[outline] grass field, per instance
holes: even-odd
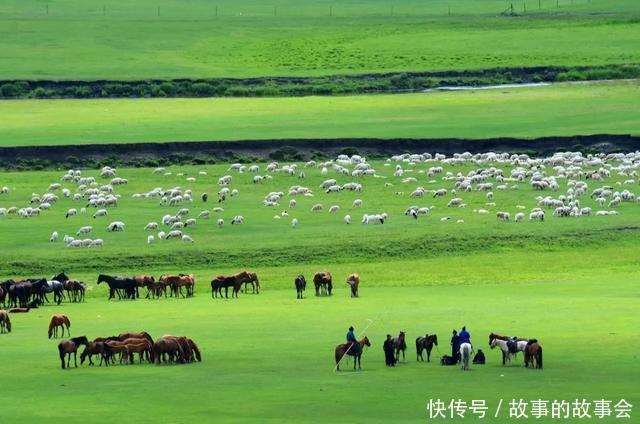
[[[639,63],[640,7],[635,0],[514,0],[446,0],[348,1],[343,2],[276,0],[267,4],[251,1],[217,1],[193,0],[186,4],[173,0],[127,2],[123,1],[71,1],[61,2],[29,0],[3,2],[0,6],[0,21],[2,25],[0,79],[114,79],[292,76],[399,71],[450,70],[543,65],[589,65]],[[512,4],[519,15],[515,17],[498,16]]]
[[[380,138],[430,138],[447,137],[480,138],[511,136],[525,138],[600,133],[637,134],[640,124],[637,111],[640,106],[640,86],[637,81],[580,84],[560,84],[544,87],[396,95],[254,99],[126,99],[94,100],[34,100],[0,101],[0,146],[141,142],[159,141],[239,140],[244,139],[375,137]]]
[[[239,196],[224,203],[225,228],[216,228],[215,219],[201,220],[187,231],[196,242],[192,245],[170,240],[147,246],[143,225],[177,209],[159,205],[157,199],[133,199],[130,195],[160,186],[192,188],[195,197],[190,216],[217,203],[202,204],[200,192],[216,193],[218,177],[228,173],[226,165],[169,168],[170,175],[153,175],[150,169],[119,169],[118,174],[130,183],[115,190],[123,197],[107,218],[92,218],[90,214],[64,219],[67,208],[83,206],[65,198],[39,217],[24,219],[13,216],[0,216],[0,241],[2,278],[53,274],[60,269],[89,283],[87,303],[44,307],[24,315],[13,315],[14,332],[0,336],[3,361],[12,364],[11,375],[16,377],[3,398],[3,416],[23,422],[87,422],[111,422],[115,407],[123,420],[186,422],[414,422],[426,420],[428,399],[486,399],[492,416],[500,399],[608,399],[640,402],[637,361],[639,284],[637,235],[640,209],[636,203],[623,203],[615,217],[553,218],[550,212],[545,222],[497,223],[494,215],[473,214],[474,207],[515,212],[516,203],[532,209],[537,194],[556,196],[567,188],[562,180],[560,193],[535,192],[524,182],[516,189],[495,192],[496,207],[488,207],[483,192],[460,193],[468,207],[453,209],[445,207],[449,198],[408,199],[408,194],[417,184],[432,189],[454,185],[436,175],[434,184],[420,171],[436,164],[421,164],[403,176],[416,176],[419,182],[403,184],[383,162],[371,163],[383,178],[363,177],[363,192],[327,194],[316,188],[324,178],[318,169],[305,168],[306,180],[277,173],[262,185],[251,183],[253,174],[231,174]],[[60,371],[54,340],[46,340],[46,323],[52,313],[67,313],[72,321],[72,335],[105,336],[125,331],[147,330],[155,337],[170,333],[191,336],[203,350],[203,363],[178,366],[128,365]],[[155,274],[194,271],[197,282],[196,297],[189,299],[106,301],[107,289],[94,283],[98,272]],[[447,352],[450,330],[468,325],[476,348],[485,350],[489,363],[464,374],[454,367],[415,363],[413,340],[425,332],[438,334],[440,341],[434,359]],[[539,338],[544,347],[544,371],[523,370],[519,359],[507,370],[500,365],[500,354],[487,346],[487,335],[492,331]],[[212,276],[248,267],[259,273],[264,289],[260,295],[241,295],[238,300],[211,300],[207,284]],[[0,207],[26,206],[32,192],[41,193],[64,172],[3,173],[0,183],[9,187],[11,193],[0,195]],[[374,345],[363,354],[363,372],[333,372],[333,347],[341,341],[349,324],[361,331],[371,323],[366,332]],[[308,276],[323,268],[333,272],[337,292],[330,298],[295,299],[292,277],[301,272]],[[272,219],[280,210],[259,205],[265,194],[300,183],[315,190],[315,198],[300,198],[288,218]],[[94,225],[94,237],[105,238],[103,250],[72,249],[47,241],[52,229],[71,234],[82,225]],[[385,334],[408,331],[408,360],[392,370],[384,367],[381,344]],[[344,279],[351,271],[362,274],[361,298],[350,300]],[[386,225],[359,225],[360,212],[389,212]],[[402,214],[409,204],[435,206],[428,215],[415,220]],[[35,407],[23,408],[19,400],[33,395],[35,384],[43,395]],[[107,234],[104,228],[112,220],[123,220],[127,226],[125,233]],[[601,183],[589,182],[589,191],[601,185],[617,185],[625,176],[614,175]],[[230,216],[244,214],[245,225],[228,226]],[[325,211],[315,215],[308,210],[314,203],[324,203]],[[445,165],[445,171],[466,172],[472,167]],[[343,207],[335,216],[325,212],[331,203]],[[364,200],[362,211],[350,208],[356,197]],[[341,220],[349,212],[357,221],[348,227]],[[597,208],[594,200],[584,197],[581,204]],[[506,402],[497,421],[506,422]],[[301,220],[298,228],[290,228],[293,216]],[[98,172],[85,170],[83,176],[96,176]],[[114,407],[124,400],[134,406]],[[452,216],[450,222],[439,222],[444,215]],[[637,192],[637,184],[624,187]],[[511,166],[499,165],[508,174]],[[341,183],[352,179],[336,176]]]

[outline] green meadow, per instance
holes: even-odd
[[[49,277],[61,270],[89,284],[85,304],[48,305],[25,314],[12,314],[13,333],[0,335],[2,361],[11,364],[11,388],[4,393],[2,416],[23,422],[112,422],[115,409],[121,420],[144,422],[415,422],[427,420],[429,399],[487,400],[491,422],[506,422],[510,399],[607,399],[639,402],[637,355],[638,298],[638,226],[640,211],[637,204],[623,202],[616,217],[553,218],[549,210],[545,222],[496,222],[495,210],[519,211],[514,206],[536,207],[536,195],[556,194],[534,191],[524,182],[517,189],[495,192],[495,207],[489,206],[484,192],[460,193],[468,207],[448,208],[446,198],[408,198],[416,184],[431,189],[453,187],[453,182],[419,173],[433,164],[405,167],[419,182],[405,183],[392,175],[395,168],[378,161],[371,164],[383,178],[362,177],[363,191],[326,194],[317,187],[325,178],[335,177],[342,183],[352,179],[344,176],[322,176],[318,168],[305,168],[305,180],[277,173],[261,184],[253,184],[252,175],[226,171],[228,165],[169,167],[170,175],[152,174],[152,169],[119,169],[117,175],[130,181],[114,191],[122,197],[106,218],[92,218],[92,212],[65,219],[66,209],[85,205],[65,198],[39,216],[26,219],[10,215],[0,217],[1,249],[0,275],[3,279],[42,275]],[[97,337],[144,329],[156,337],[166,334],[184,334],[196,340],[203,353],[203,362],[185,365],[126,365],[60,370],[55,341],[46,339],[47,321],[54,312],[70,316],[72,336]],[[118,274],[194,272],[197,292],[194,298],[145,300],[107,301],[107,288],[94,285],[98,272]],[[221,205],[225,210],[184,230],[195,242],[158,240],[148,246],[143,225],[179,208],[160,205],[158,199],[138,199],[131,196],[158,187],[192,188],[195,197],[189,217]],[[523,369],[519,356],[507,369],[500,364],[500,353],[488,347],[489,332],[539,338],[544,350],[544,370]],[[42,193],[65,172],[3,173],[0,183],[9,187],[11,192],[0,196],[0,207],[27,206],[32,193]],[[475,348],[486,352],[488,363],[467,373],[437,364],[440,356],[449,352],[450,330],[468,325]],[[259,295],[241,294],[239,299],[211,299],[208,281],[216,275],[248,268],[257,271],[264,289]],[[333,347],[342,341],[349,324],[369,337],[373,345],[363,353],[363,371],[353,372],[346,361],[341,372],[334,372]],[[296,300],[292,280],[299,272],[310,278],[319,269],[333,272],[335,289],[333,297],[315,297],[309,286],[304,300]],[[47,239],[53,230],[72,235],[83,225],[95,226],[90,238],[104,238],[102,249],[73,249]],[[407,357],[393,370],[384,366],[381,344],[386,334],[408,333]],[[261,206],[265,194],[298,184],[312,188],[314,198],[297,197],[297,208],[287,208],[287,195],[279,208]],[[440,337],[430,363],[416,363],[413,339],[426,332]],[[229,173],[239,194],[218,205],[215,198],[218,177]],[[351,299],[344,278],[353,271],[361,274],[360,298]],[[391,216],[385,225],[361,225],[360,214],[384,212]],[[431,207],[430,213],[416,220],[404,215],[404,209],[412,204]],[[106,225],[115,219],[126,222],[125,233],[106,233]],[[590,182],[590,189],[607,184],[622,188],[625,177],[615,175],[599,184]],[[26,408],[20,402],[35,392],[44,394],[35,406]],[[446,165],[444,172],[468,172],[471,167]],[[229,225],[230,218],[241,213],[246,218],[243,225]],[[492,418],[500,398],[505,400],[497,420]],[[584,197],[581,204],[598,209],[595,200]],[[324,212],[312,213],[310,209],[316,203],[324,204]],[[341,206],[340,213],[328,214],[329,204]],[[351,207],[355,198],[364,200],[361,210]],[[213,197],[206,204],[198,197],[205,191]],[[346,213],[354,217],[351,226],[342,221]],[[97,177],[98,171],[84,170],[82,175]],[[273,219],[285,208],[290,216]],[[221,229],[215,223],[220,216],[226,221]],[[290,223],[294,216],[301,223],[294,229]],[[487,207],[489,215],[472,212]],[[71,182],[62,186],[76,190]]]
[[[63,100],[22,100],[0,101],[0,145],[6,146],[218,140],[371,137],[378,138],[484,138],[508,136],[525,138],[605,133],[637,135],[639,126],[640,86],[636,80],[619,82],[571,83],[540,87],[391,95],[329,97],[275,98],[139,99]]]
[[[65,1],[13,0],[0,4],[1,49],[0,79],[117,79],[295,76],[402,71],[450,70],[553,65],[567,66],[640,63],[640,50],[638,46],[640,5],[634,0],[424,0],[305,1],[277,0],[268,3],[245,0],[204,1],[148,0],[133,2],[118,0]],[[512,3],[516,16],[502,16]]]

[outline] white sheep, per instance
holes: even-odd
[[[73,208],[69,209],[68,208],[67,214],[66,212],[65,218],[70,218],[68,217],[75,216],[77,213],[77,209]]]
[[[58,233],[57,231],[53,231],[50,237],[50,242],[54,242],[58,240]]]
[[[93,218],[105,216],[107,216],[107,212],[108,213],[106,209],[99,209],[94,213]]]
[[[191,236],[186,235],[182,235],[181,239],[184,243],[185,242],[193,243],[194,241]]]
[[[291,199],[289,202],[289,208],[295,208],[297,204],[296,200],[295,199]]]
[[[166,235],[167,234],[163,231],[160,231],[158,234],[158,239],[163,240],[161,239],[165,239]]]
[[[152,244],[154,241],[154,236],[152,235],[148,235],[147,239],[147,243],[150,244]]]
[[[240,224],[244,223],[244,217],[240,215],[237,215],[236,217],[235,215],[231,222],[232,225],[236,224]]]
[[[115,222],[111,222],[107,227],[107,231],[112,232],[120,231],[124,231],[125,227],[125,225],[123,222],[119,221],[113,221]]]
[[[524,220],[525,216],[525,214],[521,212],[520,212],[515,215],[514,220],[516,222],[522,222]]]
[[[332,205],[329,210],[329,213],[335,213],[339,211],[340,209],[341,208],[337,205]]]
[[[103,241],[102,239],[94,239],[96,240],[92,240],[88,247],[103,247],[104,242]]]
[[[224,224],[224,220],[221,218],[217,220],[217,226],[220,228],[222,228]]]
[[[323,209],[323,205],[321,204],[316,204],[312,206],[311,211],[312,212],[318,212],[322,210]]]
[[[158,223],[156,222],[149,222],[144,228],[145,231],[150,230],[157,230],[158,228]]]
[[[343,220],[345,224],[350,224],[351,222],[351,216],[347,214],[347,215],[344,216]]]
[[[362,207],[363,203],[364,202],[360,199],[355,199],[352,206],[353,208],[357,208]]]
[[[293,218],[291,222],[292,227],[295,228],[298,226],[299,222],[297,218]]]
[[[83,226],[77,231],[76,235],[87,234],[94,230],[92,226]]]

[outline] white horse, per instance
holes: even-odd
[[[459,350],[461,358],[462,368],[462,370],[469,370],[469,367],[470,357],[473,351],[472,345],[469,343],[462,343],[460,346],[460,350]]]
[[[502,352],[503,366],[507,366],[510,365],[511,355],[515,355],[519,352],[524,352],[526,348],[528,340],[517,340],[516,345],[516,352],[512,353],[509,348],[507,341],[496,338],[492,338],[490,344],[491,349],[494,349],[496,346],[500,348]]]

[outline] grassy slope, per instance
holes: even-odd
[[[634,18],[640,13],[636,0],[592,0],[561,1],[559,10],[555,8],[556,0],[541,0],[542,9],[538,10],[536,1],[528,1],[529,13],[523,17],[509,18],[497,16],[512,2],[521,14],[524,1],[481,0],[429,1],[402,0],[393,2],[395,16],[390,18],[390,3],[376,0],[342,2],[338,5],[331,1],[305,2],[280,0],[264,5],[249,1],[218,0],[219,17],[215,18],[215,6],[204,0],[191,1],[187,7],[174,0],[136,2],[108,1],[106,17],[102,15],[103,1],[46,2],[31,0],[7,2],[0,6],[0,21],[4,29],[0,41],[3,59],[0,63],[0,79],[123,79],[232,76],[308,75],[413,70],[438,70],[543,65],[577,65],[640,62],[638,42],[640,27]],[[333,8],[333,17],[327,16],[329,7]],[[45,15],[45,5],[49,5],[49,16]],[[157,6],[161,7],[161,16],[157,17]],[[273,4],[279,16],[273,17]],[[453,16],[446,16],[451,5]]]
[[[626,133],[637,134],[640,127],[637,114],[640,86],[636,81],[592,84],[567,84],[545,87],[423,94],[265,99],[191,99],[43,100],[0,101],[0,146],[74,144],[120,142],[220,140],[283,138],[397,137],[418,138],[453,137],[480,138],[502,136],[526,137],[604,133]]]

